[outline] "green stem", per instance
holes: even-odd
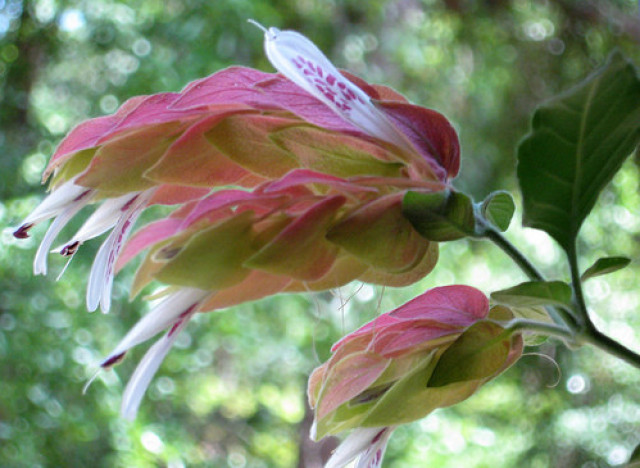
[[[545,281],[544,277],[530,261],[509,241],[499,232],[489,225],[484,222],[481,228],[481,233],[479,237],[485,237],[489,239],[514,260],[514,261],[531,281]],[[565,310],[553,307],[548,307],[547,309],[556,324],[575,328],[576,322],[575,318]]]
[[[587,343],[604,351],[622,360],[635,367],[640,369],[640,354],[637,353],[627,348],[618,342],[600,332],[594,326],[593,329],[583,334],[579,337],[579,341]]]
[[[629,349],[613,339],[605,335],[596,328],[589,316],[582,288],[582,283],[577,260],[577,251],[575,241],[567,251],[567,255],[570,268],[573,294],[574,309],[579,315],[582,327],[582,331],[578,336],[578,341],[590,344],[608,353],[613,355],[640,369],[640,355]]]
[[[640,355],[600,332],[595,326],[589,317],[583,292],[581,279],[577,261],[577,252],[575,242],[567,252],[571,275],[573,298],[573,311],[576,316],[563,309],[548,307],[549,311],[556,324],[548,324],[520,319],[513,320],[508,327],[511,332],[519,329],[537,332],[560,338],[568,342],[587,343],[623,360],[636,368],[640,368]],[[486,223],[482,222],[478,236],[488,238],[514,260],[514,261],[529,278],[534,281],[544,281],[544,277],[530,261],[512,244],[499,232]],[[572,329],[567,329],[564,325],[568,326]]]
[[[590,332],[595,331],[595,327],[589,317],[582,288],[582,283],[577,261],[577,253],[575,241],[566,252],[570,268],[573,296],[574,311],[578,314],[578,318],[581,323],[582,329]]]
[[[485,225],[483,231],[483,236],[489,239],[511,257],[514,261],[531,280],[543,281],[544,277],[530,261],[509,241],[500,233],[491,227]]]
[[[566,328],[553,323],[548,323],[535,321],[524,319],[515,319],[510,321],[506,327],[510,332],[523,331],[528,331],[558,338],[571,343],[575,340],[574,333]]]

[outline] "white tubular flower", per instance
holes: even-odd
[[[195,308],[191,308],[181,315],[168,332],[149,349],[136,368],[127,385],[123,394],[121,406],[121,415],[126,419],[131,421],[135,419],[139,406],[151,380],[162,362],[171,348],[177,337],[187,324],[194,312]]]
[[[22,222],[13,234],[17,238],[24,238],[28,237],[28,231],[35,225],[48,219],[56,217],[75,204],[83,201],[83,206],[90,201],[93,190],[75,184],[76,178],[73,178],[52,191]]]
[[[256,22],[251,21],[265,32],[265,52],[272,65],[287,78],[321,101],[341,117],[369,135],[389,142],[405,149],[411,147],[406,138],[371,101],[368,95],[357,86],[343,76],[321,51],[306,37],[295,31],[282,31],[274,27],[266,29]]]
[[[99,205],[72,238],[53,251],[64,256],[70,256],[74,255],[79,247],[86,241],[97,237],[113,228],[116,224],[126,209],[128,203],[132,203],[140,192],[137,192],[119,197],[107,199]]]
[[[135,325],[100,365],[104,369],[108,369],[122,360],[129,349],[151,338],[163,330],[168,329],[167,333],[149,349],[137,367],[129,381],[123,395],[121,410],[122,416],[130,420],[134,419],[143,396],[153,376],[173,344],[180,331],[185,327],[189,320],[197,310],[200,303],[210,293],[199,289],[191,288],[182,288],[171,294],[142,318]]]
[[[60,232],[77,213],[86,205],[89,192],[87,190],[84,194],[71,201],[56,217],[48,229],[37,250],[34,260],[34,275],[40,274],[47,275],[47,256],[53,243]]]
[[[55,218],[37,249],[33,266],[35,275],[47,275],[47,256],[52,245],[59,233],[78,212],[91,201],[94,191],[88,188],[76,185],[74,178],[55,189],[27,216],[13,233],[14,237],[21,239],[29,236],[28,231],[35,225],[48,219]]]
[[[148,190],[134,196],[120,208],[121,213],[113,229],[101,246],[94,260],[88,282],[86,302],[89,311],[95,311],[99,305],[101,309],[105,313],[109,311],[111,302],[111,292],[113,284],[115,262],[137,219],[147,205],[153,194],[153,190]]]
[[[389,439],[395,427],[379,427],[377,428],[359,428],[354,430],[341,444],[336,450],[326,464],[324,468],[343,468],[356,459],[355,468],[377,468],[381,467],[384,454]]]

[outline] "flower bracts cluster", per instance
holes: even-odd
[[[239,190],[223,190],[196,202],[188,203],[167,218],[146,226],[130,241],[121,258],[123,262],[151,244],[151,249],[138,271],[134,285],[134,292],[154,278],[169,284],[194,287],[213,292],[202,305],[201,310],[220,308],[282,291],[322,290],[337,287],[356,279],[384,284],[401,285],[412,283],[432,269],[437,258],[437,247],[421,238],[401,214],[401,193],[387,181],[364,178],[348,180],[306,170],[294,170],[279,180],[264,183],[250,192]]]
[[[96,207],[81,229],[53,251],[71,258],[84,242],[109,232],[97,254],[88,280],[87,309],[109,311],[114,274],[136,255],[146,252],[132,285],[132,296],[154,279],[167,285],[168,298],[141,320],[102,364],[106,369],[120,360],[128,348],[166,329],[168,334],[151,349],[130,383],[135,398],[128,403],[133,415],[139,397],[176,335],[195,312],[217,309],[276,293],[336,288],[355,279],[394,287],[412,283],[430,272],[437,259],[437,245],[421,237],[401,214],[401,201],[407,190],[443,191],[459,169],[458,136],[446,118],[437,112],[414,105],[388,87],[371,85],[334,67],[311,42],[296,32],[267,30],[265,48],[280,75],[234,66],[189,84],[180,92],[135,97],[125,102],[115,114],[80,123],[59,145],[44,173],[52,192],[13,233],[18,238],[26,237],[33,224],[55,218],[35,255],[34,273],[47,273],[47,256],[68,221],[90,204]],[[132,233],[141,211],[153,204],[176,205],[174,212]]]
[[[92,275],[95,291],[87,301],[92,310],[101,302],[103,310],[108,310],[108,286],[113,274],[113,262],[119,256],[123,241],[140,209],[154,203],[177,204],[199,200],[182,208],[169,220],[145,231],[145,247],[160,241],[168,242],[166,226],[172,222],[183,244],[197,229],[202,231],[227,218],[219,209],[247,211],[255,204],[261,205],[252,222],[256,222],[275,209],[290,221],[303,213],[302,203],[287,207],[286,197],[313,204],[322,198],[348,194],[343,203],[334,198],[328,226],[354,215],[357,221],[367,223],[367,216],[381,216],[385,206],[398,206],[399,194],[409,188],[420,190],[440,190],[457,169],[458,145],[455,133],[441,114],[408,104],[387,88],[361,84],[372,98],[393,97],[395,101],[381,100],[378,106],[390,108],[389,117],[403,123],[409,114],[420,114],[413,128],[429,127],[438,137],[408,151],[383,140],[367,135],[284,77],[242,68],[231,68],[186,86],[185,91],[130,99],[114,115],[91,120],[76,127],[59,146],[44,175],[52,177],[53,192],[42,205],[55,205],[43,213],[34,212],[15,233],[23,237],[32,225],[48,217],[58,216],[38,256],[36,273],[46,272],[46,255],[54,238],[70,218],[87,204],[98,201],[103,203],[84,228],[58,250],[65,255],[72,255],[81,243],[114,227],[121,228]],[[176,269],[164,269],[162,276],[173,284],[200,286],[209,280],[194,282],[185,277],[177,281]],[[420,262],[412,261],[392,267],[364,261],[367,266],[392,273],[407,271]],[[245,196],[239,190],[218,192],[202,200],[213,189],[231,185],[245,189]],[[312,281],[322,279],[318,273],[299,276],[294,271],[293,280]],[[441,168],[437,177],[433,168],[438,160],[454,161],[449,169]],[[333,238],[344,238],[350,228],[347,222]],[[165,251],[153,259],[166,263],[168,259]],[[332,287],[344,284],[326,277]],[[276,267],[276,273],[290,274],[286,269]],[[411,230],[405,221],[399,232]],[[403,124],[409,138],[417,137]],[[278,225],[283,228],[287,223],[283,218]],[[294,194],[294,190],[302,190],[305,195]],[[252,188],[256,193],[246,199]],[[101,292],[98,284],[107,284]],[[305,170],[303,177],[294,173]],[[380,240],[377,233],[370,240]],[[185,222],[177,226],[179,217]]]
[[[331,358],[313,372],[309,380],[309,401],[315,412],[314,436],[318,438],[349,429],[356,429],[337,452],[329,466],[341,466],[357,456],[370,462],[381,459],[385,444],[393,427],[419,419],[438,408],[449,406],[468,398],[482,385],[508,368],[520,357],[523,349],[522,337],[505,329],[500,323],[513,318],[508,309],[501,307],[490,310],[486,295],[471,287],[458,285],[432,289],[394,310],[382,315],[345,337],[333,346]],[[357,466],[380,466],[366,463]]]

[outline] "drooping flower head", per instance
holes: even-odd
[[[503,306],[490,311],[487,297],[476,289],[466,286],[450,286],[432,289],[394,310],[382,315],[345,337],[333,346],[331,358],[313,372],[309,380],[309,402],[315,413],[313,437],[318,438],[350,429],[356,429],[336,452],[328,466],[342,466],[359,455],[363,466],[379,466],[387,439],[395,426],[422,418],[437,408],[453,405],[471,396],[479,387],[505,370],[520,357],[523,347],[522,337],[506,331],[499,321],[510,320],[509,313]]]
[[[404,97],[387,87],[371,85],[347,73],[337,71],[312,43],[297,33],[272,29],[266,32],[266,53],[283,75],[234,66],[189,84],[180,92],[130,98],[114,114],[82,122],[59,144],[42,177],[50,182],[51,193],[19,226],[13,235],[22,239],[35,224],[54,217],[33,262],[35,274],[47,273],[46,256],[69,220],[90,204],[97,207],[78,232],[53,251],[71,258],[84,242],[108,232],[91,269],[87,291],[87,309],[109,311],[112,287],[115,272],[139,253],[147,251],[131,288],[134,295],[151,281],[158,280],[167,285],[168,299],[141,321],[103,363],[106,368],[120,360],[128,348],[167,328],[163,346],[154,347],[153,360],[144,360],[137,388],[144,388],[178,331],[195,312],[217,309],[283,291],[290,292],[335,288],[355,279],[397,287],[414,282],[431,271],[437,258],[437,245],[422,239],[401,214],[400,203],[406,190],[438,191],[446,187],[459,168],[459,146],[455,131],[441,114],[408,103]],[[141,211],[153,204],[176,205],[173,213],[146,226],[130,237]]]

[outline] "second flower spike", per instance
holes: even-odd
[[[348,335],[333,346],[331,358],[313,372],[309,380],[309,400],[315,414],[312,437],[318,438],[350,429],[354,429],[328,466],[342,466],[358,456],[378,467],[388,437],[395,426],[420,419],[438,408],[450,406],[468,398],[484,384],[511,366],[521,355],[523,348],[522,336],[508,332],[502,321],[509,320],[508,310],[502,307],[493,312],[485,295],[474,287],[458,285],[432,289],[394,310],[382,315]]]

